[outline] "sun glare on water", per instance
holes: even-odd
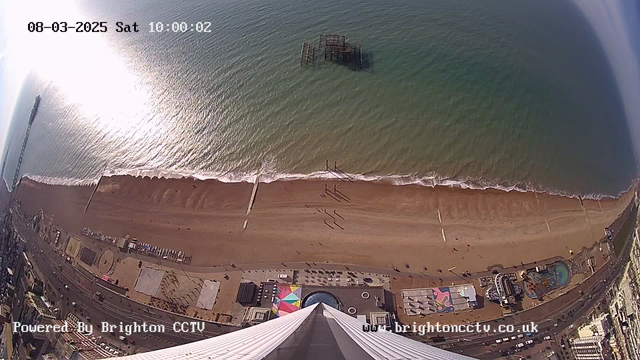
[[[132,129],[142,130],[137,127],[148,111],[149,101],[149,94],[139,78],[129,70],[122,57],[110,47],[104,33],[77,33],[73,28],[63,33],[45,29],[41,32],[29,32],[28,27],[29,22],[41,21],[46,26],[50,26],[54,22],[66,21],[69,26],[75,26],[77,21],[90,21],[96,19],[79,13],[74,0],[15,0],[8,3],[5,20],[8,42],[7,46],[13,56],[17,57],[23,73],[33,71],[51,83],[63,93],[66,100],[78,106],[91,122],[106,132],[115,135],[131,134]],[[145,131],[136,131],[143,137]],[[109,31],[113,31],[112,21]]]

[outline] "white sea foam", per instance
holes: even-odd
[[[354,174],[330,171],[318,171],[306,174],[298,173],[277,173],[272,171],[264,173],[265,169],[264,165],[260,171],[241,173],[230,173],[187,171],[178,171],[154,169],[114,169],[106,170],[103,176],[109,177],[114,176],[126,176],[172,179],[191,178],[199,180],[207,180],[214,179],[226,183],[237,183],[242,182],[253,183],[259,173],[261,183],[269,183],[277,181],[312,180],[320,180],[324,179],[331,180],[341,179],[349,181],[377,182],[401,186],[406,185],[417,185],[431,187],[441,186],[464,189],[485,190],[491,189],[509,192],[536,192],[575,198],[592,199],[615,198],[628,191],[631,187],[615,196],[603,194],[588,194],[580,195],[554,189],[547,189],[527,184],[518,185],[500,184],[482,179],[467,178],[462,180],[434,175],[388,175]],[[54,185],[77,186],[86,186],[95,185],[101,176],[87,179],[50,177],[28,174],[23,176],[37,182]]]
[[[24,174],[21,178],[27,178],[36,182],[46,184],[54,185],[75,186],[89,186],[97,184],[98,179],[84,179],[74,178],[52,177],[29,174]]]

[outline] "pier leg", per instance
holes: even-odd
[[[243,225],[243,229],[246,229],[248,224],[248,216],[250,212],[255,201],[255,198],[257,193],[259,182],[259,175],[257,175],[255,180],[254,185],[250,199],[245,217],[245,220]]]
[[[86,213],[95,194],[98,188],[103,177],[101,176],[92,192],[92,193],[85,207],[84,212],[85,213]]]

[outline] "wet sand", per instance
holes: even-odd
[[[347,263],[374,266],[404,268],[406,262],[415,272],[427,267],[429,273],[455,266],[461,271],[482,271],[495,264],[509,266],[558,256],[569,257],[569,249],[577,252],[602,238],[606,227],[622,212],[632,197],[633,190],[614,200],[592,201],[544,194],[462,189],[443,187],[430,188],[414,185],[403,186],[366,182],[299,180],[260,184],[246,230],[242,228],[253,186],[248,183],[223,183],[213,180],[133,178],[126,176],[104,177],[86,213],[84,209],[94,187],[47,185],[24,179],[17,195],[25,211],[32,214],[41,207],[46,215],[53,215],[52,223],[77,234],[84,226],[112,236],[130,235],[150,244],[184,251],[193,257],[192,265],[209,266],[224,263],[249,263],[299,261]]]

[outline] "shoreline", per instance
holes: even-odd
[[[428,175],[406,174],[388,175],[357,174],[338,171],[317,171],[305,174],[297,173],[264,174],[259,171],[235,174],[210,172],[180,171],[149,169],[117,169],[113,170],[106,170],[103,174],[92,179],[68,178],[52,177],[29,174],[25,174],[21,177],[43,184],[69,186],[95,186],[104,177],[112,177],[129,176],[134,178],[192,180],[212,180],[224,183],[254,183],[256,176],[260,176],[260,183],[269,183],[281,181],[300,181],[304,180],[327,181],[344,181],[369,182],[387,185],[402,186],[416,185],[433,188],[442,187],[472,190],[496,190],[505,192],[536,193],[579,199],[588,199],[592,200],[605,199],[616,199],[628,192],[640,178],[634,178],[628,187],[614,195],[597,193],[579,194],[563,190],[542,187],[529,184],[510,184],[494,182],[468,177],[464,179],[459,179],[437,175]]]
[[[308,180],[261,182],[250,215],[246,214],[253,187],[251,183],[226,183],[215,180],[141,178],[128,176],[104,177],[86,213],[84,209],[94,187],[49,185],[24,178],[17,193],[23,208],[29,215],[42,208],[46,216],[44,224],[77,234],[84,226],[111,236],[129,235],[152,245],[184,251],[193,257],[192,266],[208,266],[232,263],[289,262],[298,261],[344,263],[391,268],[409,265],[414,269],[428,268],[428,273],[437,274],[436,270],[457,266],[460,271],[485,271],[491,265],[511,266],[556,257],[570,257],[569,250],[577,253],[584,247],[589,247],[604,236],[604,231],[627,206],[634,191],[625,192],[619,199],[586,200],[536,193],[506,192],[494,189],[480,190],[413,185],[397,186],[373,182],[355,182]],[[243,231],[243,222],[248,219],[248,227]]]

